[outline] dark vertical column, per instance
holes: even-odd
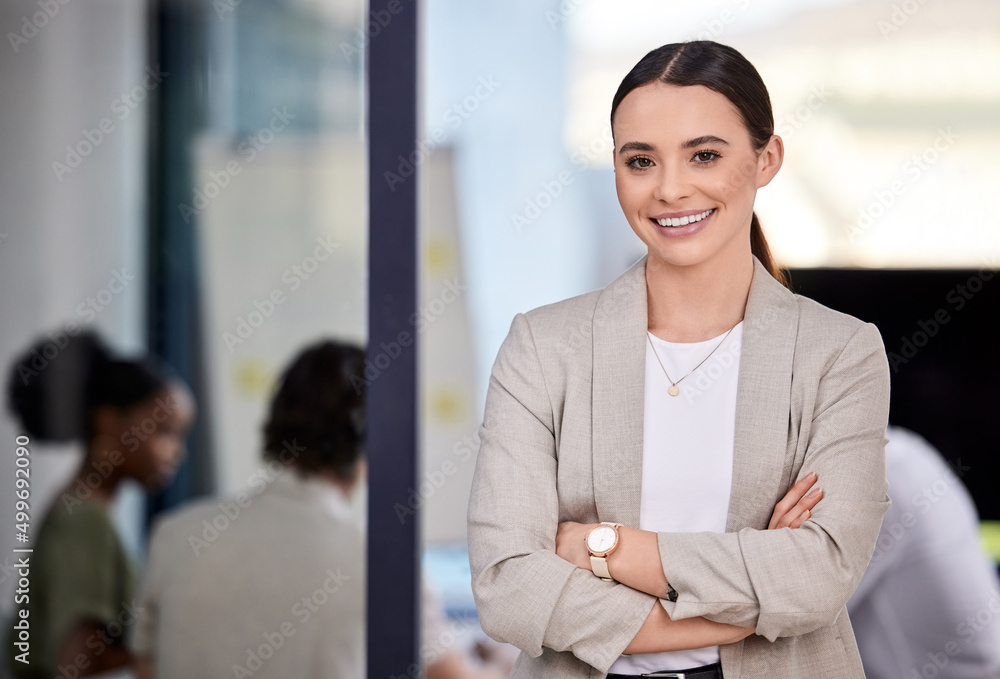
[[[393,507],[397,503],[406,504],[407,493],[416,486],[417,458],[417,348],[414,328],[408,321],[417,308],[417,173],[397,182],[401,156],[406,159],[417,146],[417,54],[418,0],[371,0],[364,33],[369,38],[367,52],[369,200],[369,294],[368,451],[370,466],[368,548],[368,677],[383,679],[416,674],[409,669],[418,662],[419,517],[411,516],[402,522]]]
[[[201,318],[201,281],[197,236],[198,216],[181,213],[179,205],[192,203],[192,146],[204,120],[204,20],[200,4],[186,0],[155,0],[150,3],[150,65],[165,74],[150,98],[149,222],[148,239],[148,342],[150,350],[165,359],[192,388],[199,407],[199,415],[187,441],[188,454],[171,484],[149,499],[148,516],[214,490],[213,465],[208,456],[208,403],[201,349],[204,342]]]

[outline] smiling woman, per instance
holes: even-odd
[[[523,650],[513,676],[589,677],[686,676],[691,679],[751,676],[863,677],[861,663],[844,605],[866,569],[887,506],[884,455],[889,369],[877,329],[789,292],[770,254],[754,209],[755,194],[780,170],[784,146],[774,132],[768,92],[755,69],[733,48],[704,41],[667,45],[647,54],[624,79],[612,103],[616,188],[623,213],[648,254],[606,288],[516,316],[493,368],[469,513],[469,544],[474,590],[484,631]]]

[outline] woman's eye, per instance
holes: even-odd
[[[699,163],[706,163],[711,162],[718,158],[720,155],[712,151],[703,151],[695,154],[694,159]]]
[[[628,162],[628,166],[629,165],[636,168],[643,169],[647,168],[652,166],[652,160],[646,157],[635,157]]]

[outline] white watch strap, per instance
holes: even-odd
[[[606,558],[604,557],[591,556],[590,559],[593,573],[603,580],[610,581],[614,581],[609,571]]]

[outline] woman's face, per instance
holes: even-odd
[[[123,459],[121,475],[134,479],[150,490],[155,490],[166,485],[173,477],[186,454],[185,439],[195,414],[194,400],[185,386],[174,382],[143,403],[129,410],[122,416],[120,442]]]
[[[616,188],[621,206],[634,232],[646,244],[652,261],[674,267],[689,267],[711,262],[724,265],[739,262],[750,253],[749,232],[756,189],[767,184],[780,167],[782,154],[781,140],[774,135],[761,152],[755,150],[738,110],[726,97],[703,86],[676,86],[657,82],[634,89],[620,103],[614,118]]]

